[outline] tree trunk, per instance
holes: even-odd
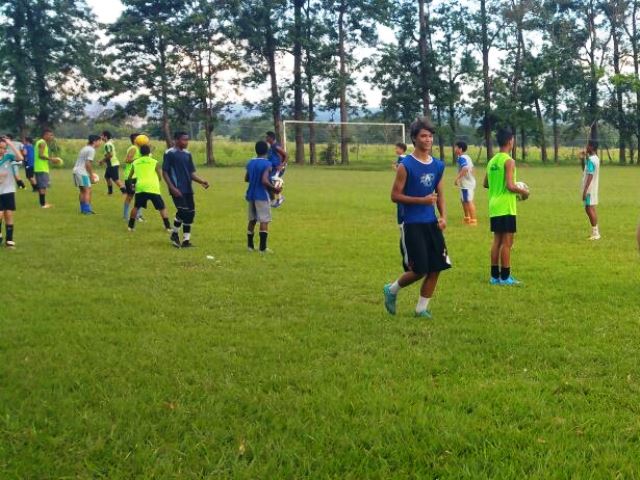
[[[50,96],[47,86],[46,74],[44,70],[43,64],[39,55],[33,55],[32,59],[34,74],[37,110],[36,115],[36,124],[40,130],[52,126],[48,104]],[[42,24],[41,11],[37,8],[31,8],[25,1],[26,13],[26,23],[29,39],[30,47],[32,51],[36,51],[45,50],[44,45],[41,45],[41,36],[39,30]]]
[[[493,149],[491,136],[492,128],[490,116],[491,114],[491,89],[489,71],[489,54],[490,48],[488,36],[488,18],[486,8],[486,0],[480,0],[481,14],[482,51],[483,73],[483,123],[484,137],[487,153],[487,162],[493,155]]]
[[[303,37],[303,32],[302,9],[304,5],[304,0],[294,0],[294,42],[293,46],[294,64],[294,120],[298,121],[303,120],[303,96],[302,92],[303,88],[302,79],[302,59],[303,53],[302,49]],[[305,160],[304,143],[302,124],[295,124],[295,141],[296,149],[295,160],[297,164],[304,164]]]
[[[526,129],[525,127],[521,127],[521,159],[524,163],[526,160],[527,155],[526,148],[526,144],[527,138],[526,133]]]
[[[347,79],[346,36],[345,15],[348,7],[346,0],[342,0],[340,4],[340,8],[338,20],[339,60],[340,76],[339,85],[339,98],[340,120],[342,122],[340,130],[341,150],[341,162],[344,166],[349,164],[349,154],[348,141],[349,137],[347,124],[348,120],[347,101],[346,97],[347,91]]]
[[[310,0],[307,0],[306,15],[306,33],[305,56],[305,70],[307,93],[308,100],[307,113],[308,121],[313,122],[315,119],[315,87],[313,81],[314,77],[313,72],[313,58],[311,54],[312,35],[311,22],[311,5]],[[316,132],[314,123],[310,123],[309,126],[309,146],[310,164],[315,165],[317,161]]]
[[[171,135],[169,123],[168,102],[168,79],[167,75],[166,48],[164,41],[164,37],[160,34],[159,38],[158,49],[160,57],[161,85],[161,99],[162,121],[162,126],[161,126],[167,148],[171,148]]]
[[[431,119],[430,92],[429,77],[430,73],[429,62],[429,58],[428,19],[426,9],[426,0],[418,0],[419,12],[419,44],[420,66],[420,75],[421,95],[423,116]]]
[[[451,143],[452,159],[452,163],[454,166],[456,162],[455,153],[456,131],[457,131],[456,124],[455,107],[452,95],[449,95],[449,103],[448,108],[449,112],[449,116],[448,120],[451,131]]]
[[[626,164],[626,124],[622,86],[618,84],[614,86],[614,99],[616,107],[616,125],[619,135],[618,145],[619,155],[619,164]],[[609,5],[608,15],[611,29],[610,30],[613,43],[613,64],[614,72],[617,76],[621,74],[620,31],[618,23],[619,19],[619,13],[617,9],[617,5]]]
[[[536,113],[538,128],[538,132],[540,144],[541,152],[541,159],[543,164],[546,164],[548,161],[546,139],[544,120],[543,117],[539,98],[536,96],[534,101],[535,105]]]
[[[441,107],[436,105],[436,110],[438,130],[437,137],[439,149],[440,160],[445,161],[445,153],[444,149],[445,147],[444,143],[444,139],[440,132],[441,132],[442,128],[442,120]]]
[[[271,24],[270,22],[266,32],[266,58],[268,65],[271,93],[272,115],[274,126],[274,131],[278,142],[283,143],[282,132],[281,100],[278,88],[277,75],[275,39],[271,28]]]
[[[557,73],[555,66],[552,69],[552,76],[554,88],[552,95],[552,103],[551,107],[552,113],[552,126],[554,157],[554,163],[559,164],[559,153],[560,131],[559,124],[558,120],[559,116],[558,106]]]

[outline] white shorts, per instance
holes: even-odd
[[[271,222],[272,218],[271,213],[271,205],[270,201],[248,201],[248,221],[256,221],[262,223],[267,223]]]
[[[461,188],[460,192],[461,196],[461,201],[465,203],[472,202],[474,201],[475,191],[475,189],[471,189]]]
[[[79,187],[90,188],[91,186],[91,180],[89,176],[84,174],[73,173],[73,177],[75,186]]]

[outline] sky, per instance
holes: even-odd
[[[93,8],[99,22],[104,23],[111,23],[115,21],[123,10],[122,3],[118,0],[86,0],[87,4]],[[381,99],[381,94],[379,90],[368,85],[363,82],[358,82],[367,99],[367,104],[371,107],[376,107],[380,105]],[[256,102],[261,100],[270,93],[267,85],[263,87],[244,92],[245,96],[243,99],[238,98],[237,101],[245,99]],[[390,41],[394,38],[391,30],[385,28],[380,30],[380,39],[383,41]],[[363,52],[363,56],[367,56],[371,52]],[[291,66],[284,65],[284,68],[290,70]]]

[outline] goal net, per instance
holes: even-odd
[[[289,163],[297,162],[311,164],[336,165],[356,164],[361,165],[372,165],[386,163],[395,159],[394,145],[399,142],[405,142],[405,124],[399,123],[333,122],[284,120],[283,125],[283,145],[289,155]]]

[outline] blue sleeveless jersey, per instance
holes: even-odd
[[[444,162],[432,157],[432,161],[427,164],[422,163],[412,155],[407,155],[404,159],[402,163],[407,172],[407,178],[404,190],[405,195],[413,197],[423,197],[434,193],[436,188],[442,177],[444,172],[445,166]],[[437,222],[436,210],[435,205],[425,205],[403,204],[403,220],[404,224],[431,223]]]
[[[281,146],[278,142],[274,142],[270,148],[269,152],[268,159],[271,163],[272,167],[272,174],[276,174],[276,170],[282,163],[281,158],[276,149]]]

